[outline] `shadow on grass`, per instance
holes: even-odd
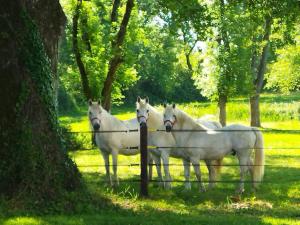
[[[109,187],[105,188],[104,176],[97,173],[83,173],[83,178],[87,185],[87,193],[76,192],[70,197],[64,200],[63,204],[69,209],[61,212],[45,212],[41,213],[37,211],[29,212],[24,211],[5,215],[0,220],[0,224],[10,225],[15,224],[50,224],[71,225],[80,224],[84,225],[103,224],[214,224],[295,224],[300,215],[299,209],[290,205],[296,206],[299,201],[299,194],[300,188],[297,182],[291,183],[285,183],[284,179],[288,180],[292,177],[296,177],[300,173],[298,168],[286,168],[273,168],[266,171],[266,181],[275,179],[280,183],[263,183],[257,193],[249,192],[250,184],[246,184],[246,192],[243,196],[241,201],[235,202],[230,198],[234,192],[234,185],[230,184],[218,184],[216,188],[205,193],[200,193],[194,183],[192,190],[187,192],[183,191],[183,185],[175,183],[172,190],[164,190],[156,185],[150,183],[150,197],[146,199],[141,199],[138,197],[139,189],[139,183],[133,183],[129,181],[133,179],[136,180],[139,176],[133,176],[126,179],[122,179],[119,187],[113,189]],[[290,194],[293,188],[298,194]],[[223,177],[230,176],[226,172]]]

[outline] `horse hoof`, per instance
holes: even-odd
[[[170,182],[166,182],[165,185],[165,189],[168,190],[172,189],[172,186]]]
[[[208,190],[210,190],[214,188],[215,188],[216,185],[212,183],[208,185]]]
[[[190,183],[186,183],[185,186],[184,190],[186,191],[190,191],[191,189],[191,184]]]
[[[256,193],[258,189],[256,187],[252,187],[251,190],[253,193]]]
[[[164,188],[164,182],[163,181],[159,181],[157,184],[158,187],[160,188]]]
[[[240,188],[236,190],[236,194],[243,194],[245,190],[244,188]]]
[[[205,187],[201,187],[200,190],[201,193],[207,192],[206,191]]]

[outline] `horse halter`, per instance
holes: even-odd
[[[165,126],[167,122],[170,122],[173,127],[174,125],[177,121],[177,119],[175,115],[173,115],[174,119],[174,121],[168,120],[164,120],[164,124]]]
[[[146,116],[142,115],[141,116],[137,116],[138,123],[139,121],[140,123],[140,118],[145,118],[146,122],[148,121],[148,117],[147,119]]]
[[[94,120],[98,119],[100,124],[101,122],[101,121],[98,117],[94,117],[90,119],[90,121],[92,124]]]

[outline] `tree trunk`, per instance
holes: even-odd
[[[118,14],[117,12],[119,11],[117,11],[119,7],[120,3],[120,0],[114,0],[113,2],[113,6],[111,16],[111,24],[117,21]]]
[[[88,77],[85,67],[81,58],[81,54],[78,45],[78,21],[80,13],[80,9],[82,4],[81,0],[78,0],[77,3],[73,17],[73,25],[72,34],[73,50],[75,57],[79,70],[81,78],[82,88],[83,88],[83,92],[86,98],[86,100],[92,99],[92,96],[89,84]]]
[[[226,110],[227,96],[225,95],[220,95],[218,100],[219,114],[219,122],[220,122],[222,126],[226,126]]]
[[[251,123],[250,121],[251,126],[261,127],[260,117],[259,102],[259,97],[261,93],[263,87],[264,77],[267,60],[268,53],[269,49],[269,41],[271,29],[271,25],[272,21],[270,17],[268,16],[266,17],[265,28],[265,33],[263,37],[263,41],[267,43],[265,45],[263,48],[259,63],[257,70],[253,70],[253,72],[256,72],[256,77],[254,77],[254,82],[253,80],[255,90],[253,95],[250,98]],[[252,66],[255,65],[255,62],[252,62]],[[255,55],[251,60],[255,60]]]
[[[260,95],[254,95],[256,96],[251,96],[250,99],[250,103],[251,119],[251,126],[254,126],[259,127],[261,125],[260,118],[259,100]]]
[[[92,51],[90,39],[88,31],[88,17],[85,13],[85,15],[82,15],[81,22],[82,38],[83,42],[85,43],[86,49],[90,54],[91,55],[92,55]]]
[[[122,62],[123,61],[122,50],[121,46],[122,47],[126,33],[127,26],[128,24],[132,9],[134,5],[134,0],[128,0],[126,6],[126,10],[121,23],[119,31],[117,35],[116,40],[113,44],[113,55],[109,63],[109,68],[106,79],[104,83],[104,86],[101,93],[103,101],[102,104],[105,109],[109,111],[111,106],[111,99],[112,85],[115,79],[116,72],[119,66]]]
[[[230,63],[227,58],[222,58],[225,57],[226,53],[230,54],[230,48],[228,35],[225,24],[225,5],[224,0],[220,0],[220,6],[219,10],[220,14],[220,23],[219,27],[220,31],[220,36],[217,41],[220,49],[222,49],[223,53],[219,54],[219,62],[220,66],[225,68],[226,67],[220,75],[218,87],[218,93],[219,97],[218,101],[219,113],[219,122],[223,125],[221,126],[226,126],[226,107],[228,92],[229,92],[228,87],[228,80],[230,80],[232,75],[232,71]]]
[[[75,188],[79,183],[79,174],[73,162],[68,158],[59,135],[57,117],[55,107],[54,89],[52,84],[57,63],[57,46],[60,35],[65,22],[65,17],[58,0],[17,0],[5,2],[5,7],[0,7],[0,25],[1,29],[0,46],[0,98],[1,104],[0,119],[0,194],[11,196],[31,195],[35,199],[50,199],[59,195],[62,190]]]

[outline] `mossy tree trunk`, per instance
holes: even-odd
[[[1,103],[0,122],[0,194],[21,196],[29,194],[38,199],[49,199],[54,198],[65,189],[73,189],[79,185],[79,173],[72,161],[68,158],[62,143],[57,122],[55,99],[55,91],[58,41],[65,22],[65,17],[58,0],[16,0],[1,2],[0,17],[0,25],[1,29],[0,42],[0,99]]]

